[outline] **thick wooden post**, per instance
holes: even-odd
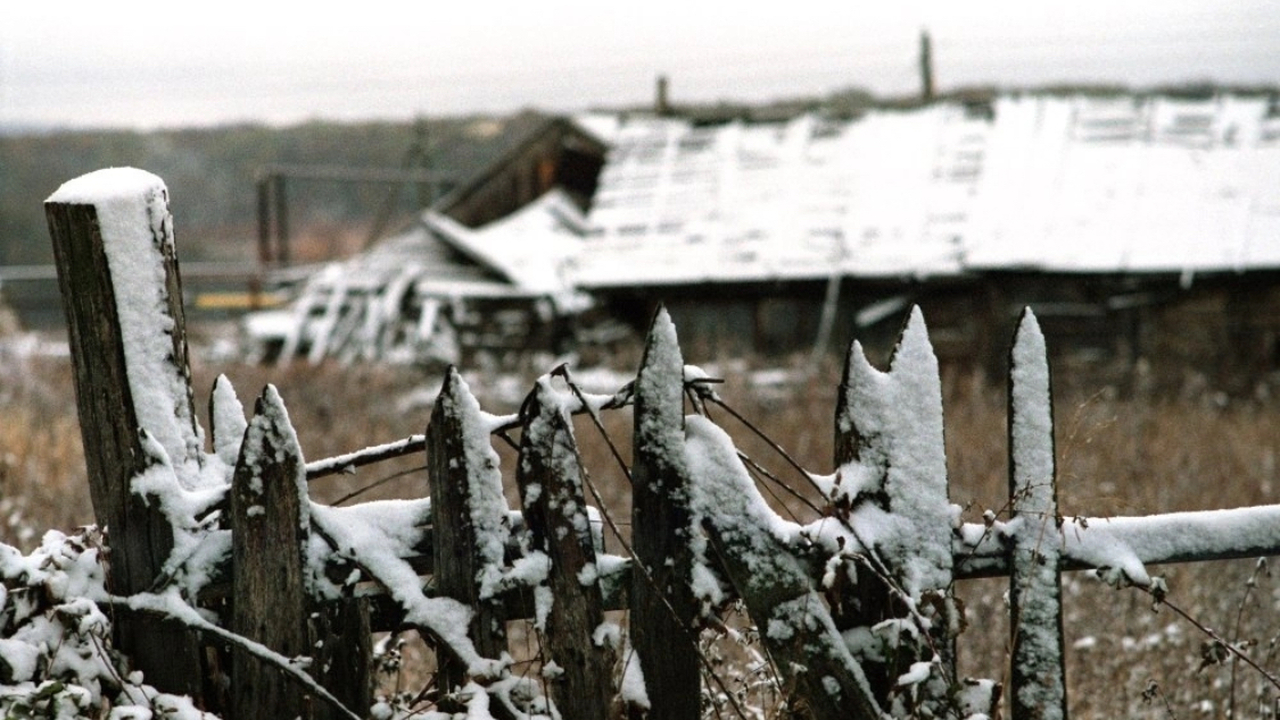
[[[200,458],[201,435],[193,411],[180,284],[166,189],[160,178],[139,170],[122,168],[93,172],[65,184],[44,203],[68,326],[78,411],[96,522],[107,531],[112,552],[108,588],[115,595],[130,595],[150,588],[174,546],[174,532],[158,506],[132,491],[132,480],[154,462],[143,449],[138,429],[145,429],[164,449],[180,480],[190,481]],[[150,683],[165,691],[200,695],[201,677],[196,639],[182,627],[121,617],[114,630],[118,647],[131,657]]]
[[[477,652],[484,657],[499,658],[508,650],[500,597],[496,593],[509,532],[507,506],[503,493],[499,459],[491,444],[476,400],[455,368],[450,367],[434,408],[426,435],[433,529],[434,578],[438,595],[458,600],[474,609],[469,630]],[[444,692],[459,688],[467,682],[467,663],[446,653],[442,653],[436,683]]]
[[[230,516],[233,545],[231,630],[285,656],[310,655],[307,595],[305,589],[304,554],[310,523],[306,494],[305,468],[297,438],[276,388],[268,385],[256,404],[254,416],[249,422],[231,482]],[[308,703],[300,690],[277,668],[242,649],[232,649],[231,718],[310,717]]]
[[[608,717],[614,693],[612,672],[616,653],[599,631],[604,621],[602,595],[582,480],[582,470],[569,418],[561,397],[545,377],[538,380],[524,407],[526,423],[521,442],[517,479],[534,551],[545,553],[549,561],[548,590],[536,611],[540,620],[546,619],[542,640],[545,653],[558,670],[543,673],[551,677],[552,697],[562,717],[578,720],[603,720]]]
[[[1011,554],[1010,599],[1012,647],[1011,698],[1013,720],[1060,720],[1067,716],[1060,579],[1062,537],[1057,509],[1051,383],[1044,336],[1029,308],[1021,317],[1010,354],[1008,404],[1011,519],[1013,546]]]
[[[700,671],[694,623],[697,607],[689,581],[692,569],[688,476],[683,460],[683,363],[673,323],[665,309],[660,308],[653,319],[635,388],[632,532],[635,557],[642,567],[632,572],[629,629],[632,648],[637,652],[650,704],[648,715],[652,720],[695,720],[701,716]]]

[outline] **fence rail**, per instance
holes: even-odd
[[[123,614],[114,638],[158,688],[184,693],[229,716],[368,717],[370,710],[370,632],[415,628],[437,648],[439,707],[502,719],[554,713],[567,718],[643,717],[693,720],[701,716],[701,684],[717,680],[696,647],[710,610],[741,599],[788,691],[787,705],[801,716],[819,718],[993,715],[1002,692],[998,683],[957,678],[952,650],[961,624],[952,588],[958,579],[1008,574],[1013,617],[1009,709],[1014,718],[1066,716],[1059,574],[1091,567],[1110,580],[1160,590],[1145,565],[1274,554],[1280,549],[1280,506],[1109,519],[1062,518],[1057,510],[1050,380],[1043,336],[1030,310],[1020,318],[1012,345],[1009,384],[1010,511],[1006,519],[964,524],[948,498],[939,373],[921,314],[913,311],[886,372],[871,367],[855,343],[835,399],[835,468],[830,474],[806,473],[823,517],[804,525],[781,519],[762,498],[732,438],[702,411],[722,402],[702,372],[684,365],[674,326],[663,310],[655,316],[635,381],[611,396],[583,394],[563,370],[539,379],[516,417],[485,414],[457,370],[449,370],[425,433],[330,460],[306,463],[281,396],[268,385],[248,418],[229,383],[220,378],[210,397],[211,452],[196,416],[187,365],[180,287],[165,188],[158,177],[113,169],[68,182],[46,205],[68,317],[78,399],[96,519],[111,534],[111,593],[166,619],[162,629]],[[598,525],[609,516],[587,502],[592,493],[570,417],[626,410],[634,414],[632,543],[623,556],[603,553]],[[430,498],[329,507],[308,499],[307,478],[410,451],[427,454]],[[543,670],[538,683],[512,671],[505,626],[515,618],[530,618],[541,635]],[[494,438],[518,430],[519,510],[506,503]],[[176,594],[217,619],[217,633],[147,600]],[[279,657],[311,656],[309,664],[282,666]],[[628,610],[625,631],[608,611]]]

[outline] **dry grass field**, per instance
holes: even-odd
[[[1206,390],[1127,396],[1074,379],[1060,381],[1055,410],[1063,512],[1091,517],[1233,507],[1275,502],[1280,431],[1280,400],[1230,400]],[[1165,607],[1153,612],[1149,597],[1135,590],[1114,590],[1082,572],[1064,576],[1069,656],[1069,701],[1075,718],[1157,718],[1274,717],[1280,691],[1255,670],[1229,662],[1205,664],[1203,633]],[[67,359],[28,358],[0,353],[4,367],[0,398],[0,541],[30,550],[45,528],[69,528],[92,521]],[[286,402],[308,459],[316,459],[424,431],[438,375],[411,368],[210,366],[199,361],[193,369],[198,389],[209,388],[216,373],[227,373],[247,407],[266,381],[277,384]],[[1253,560],[1164,567],[1173,603],[1226,639],[1239,643],[1269,672],[1280,672],[1275,643],[1280,630],[1280,582]],[[834,365],[810,373],[804,382],[778,382],[799,374],[784,375],[744,364],[713,368],[727,379],[721,391],[729,405],[758,425],[808,469],[830,471],[832,417],[838,371]],[[968,371],[944,373],[944,401],[952,501],[965,506],[967,520],[977,520],[985,509],[1000,510],[1007,498],[1004,388]],[[962,671],[969,676],[1005,679],[1006,651],[1005,581],[962,582],[957,590],[967,607],[969,627],[958,643]],[[326,503],[376,483],[362,498],[415,497],[427,491],[422,458],[412,457],[313,483],[314,498]],[[629,512],[625,479],[595,429],[583,420],[576,426],[589,472],[625,537]],[[463,371],[488,412],[514,412],[528,380]],[[740,442],[740,447],[785,478],[795,477],[767,446],[720,409],[711,412]],[[629,458],[630,420],[625,412],[606,416],[608,431]],[[780,501],[777,510],[805,519],[803,505]],[[503,464],[510,469],[514,455],[503,449]],[[616,537],[608,549],[620,553]]]

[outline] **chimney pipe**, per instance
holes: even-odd
[[[933,67],[930,36],[927,30],[922,30],[920,36],[920,54],[919,58],[921,78],[921,100],[924,105],[933,102],[935,96],[934,89]]]

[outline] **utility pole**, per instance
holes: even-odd
[[[923,104],[928,104],[934,101],[934,86],[933,67],[930,36],[927,30],[922,30],[920,36],[920,53],[919,57],[921,78],[921,100]]]

